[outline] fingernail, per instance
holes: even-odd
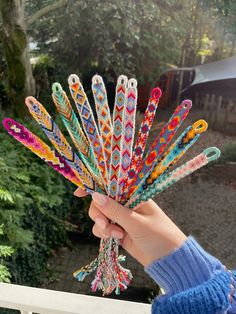
[[[80,192],[80,188],[79,188],[75,190],[74,193],[75,196],[78,196]]]
[[[111,235],[113,238],[122,239],[124,235],[123,234],[122,232],[117,230],[113,230],[111,233]]]
[[[92,199],[99,205],[101,206],[106,204],[105,203],[107,202],[107,196],[104,195],[97,192],[94,192],[92,195]]]
[[[107,224],[107,222],[106,221],[100,218],[96,218],[95,221],[95,222],[98,226],[99,227],[102,229],[106,229],[105,228]]]

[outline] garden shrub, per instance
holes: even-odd
[[[4,261],[7,257],[11,256],[14,252],[14,251],[12,248],[12,247],[5,245],[0,245],[0,282],[4,282],[8,283],[10,282],[11,274],[5,264]],[[3,234],[3,227],[1,224],[0,229],[0,236],[4,235]]]
[[[76,212],[84,217],[86,223],[89,219],[86,212],[88,210],[84,206],[84,201],[74,197],[73,192],[75,186],[68,182],[59,174],[49,167],[40,159],[8,135],[2,127],[0,127],[1,148],[0,149],[0,225],[3,225],[4,234],[1,240],[1,244],[12,246],[15,251],[12,257],[8,259],[7,265],[11,272],[12,278],[12,282],[22,284],[34,286],[40,284],[42,272],[47,268],[47,259],[51,252],[61,246],[67,245],[68,241],[67,230],[77,231],[76,227],[67,220],[77,216]],[[29,129],[34,131],[35,127],[27,122]],[[39,128],[34,132],[43,138]],[[78,230],[85,231],[86,228],[79,226]],[[73,202],[73,210],[70,209]]]

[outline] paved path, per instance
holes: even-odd
[[[73,278],[72,274],[76,269],[89,263],[98,255],[98,245],[90,244],[83,244],[77,243],[73,250],[65,249],[59,253],[59,256],[53,257],[49,260],[49,267],[56,275],[56,280],[46,285],[48,289],[84,294],[93,294],[90,287],[92,281],[94,277],[94,273],[91,275],[85,278],[83,282],[79,282]],[[157,288],[154,282],[144,271],[142,265],[138,263],[135,259],[124,252],[124,250],[120,249],[120,253],[126,255],[126,261],[121,264],[125,267],[130,269],[133,275],[133,279],[129,287],[126,292],[123,292],[119,298],[129,300],[127,299],[138,301],[147,301],[147,299],[150,294],[150,290]],[[101,296],[101,291],[97,295]]]
[[[155,199],[160,206],[181,228],[187,234],[191,234],[196,237],[206,250],[218,257],[228,268],[236,268],[236,256],[235,252],[236,230],[236,190],[230,187],[223,185],[216,184],[213,182],[199,180],[193,184],[189,184],[189,177],[179,182],[178,185],[167,190]]]

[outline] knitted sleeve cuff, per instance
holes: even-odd
[[[171,254],[153,262],[145,268],[145,271],[152,277],[155,282],[165,290],[166,296],[170,297],[175,294],[200,285],[212,278],[216,274],[224,270],[224,266],[217,259],[206,252],[202,248],[195,240],[192,236],[189,236],[182,246],[173,252]]]
[[[168,298],[161,299],[157,298],[154,302],[152,306],[152,314],[171,314],[175,313],[188,314],[221,314],[225,313],[231,314],[236,313],[235,308],[230,304],[229,295],[231,288],[230,289],[231,278],[229,272],[222,271],[206,282],[201,285],[187,290],[174,295]]]

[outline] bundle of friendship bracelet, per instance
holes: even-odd
[[[137,81],[122,75],[118,78],[114,108],[112,118],[110,113],[105,86],[102,79],[99,75],[95,75],[92,80],[92,90],[96,111],[95,116],[79,78],[73,74],[68,79],[69,89],[79,115],[79,120],[65,92],[59,83],[54,83],[52,87],[52,97],[61,118],[70,136],[72,143],[69,143],[45,108],[33,97],[26,97],[26,104],[31,114],[40,125],[54,148],[48,145],[22,125],[10,118],[5,118],[2,123],[8,133],[37,155],[66,178],[77,186],[91,194],[95,191],[106,194],[130,209],[134,209],[142,203],[153,197],[186,176],[219,157],[221,152],[215,147],[208,148],[191,160],[180,166],[172,169],[177,162],[207,129],[207,123],[200,119],[185,129],[177,139],[171,143],[174,136],[191,109],[192,104],[190,100],[183,101],[176,109],[148,150],[146,151],[147,140],[155,115],[161,95],[161,91],[158,87],[153,89],[139,130],[135,130],[135,122],[137,99]],[[115,290],[117,294],[126,289],[132,277],[131,272],[121,266],[121,262],[125,260],[125,256],[120,256],[118,251],[119,241],[115,239],[101,239],[98,257],[89,264],[75,272],[74,276],[81,281],[92,272],[96,272],[95,278],[92,282],[92,290],[102,289],[103,294],[108,294]],[[137,136],[134,144],[135,131]]]

